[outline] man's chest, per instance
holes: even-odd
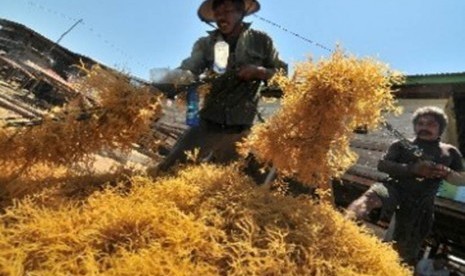
[[[444,165],[449,167],[453,161],[453,157],[450,153],[447,147],[442,146],[438,145],[423,145],[419,144],[421,145],[416,145],[419,150],[420,156],[418,152],[414,153],[406,149],[400,152],[399,158],[402,163],[413,163],[419,159],[428,160],[440,164]]]

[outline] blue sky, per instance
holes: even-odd
[[[371,0],[302,0],[296,1],[268,0],[261,2],[262,8],[257,15],[274,22],[304,37],[333,49],[338,43],[348,52],[360,57],[370,56],[389,64],[392,68],[407,74],[419,74],[465,72],[465,0],[391,0],[387,1]],[[195,40],[212,28],[198,20],[196,13],[200,0],[66,0],[0,0],[0,17],[21,23],[55,41],[80,18],[84,21],[64,37],[60,44],[70,50],[90,57],[110,66],[116,67],[148,80],[150,68],[161,67],[174,68],[188,55]],[[329,52],[313,44],[300,39],[254,16],[245,18],[252,23],[255,28],[265,31],[273,38],[282,58],[291,65],[310,56],[316,59],[327,56]]]

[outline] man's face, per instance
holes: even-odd
[[[226,1],[217,7],[214,11],[214,15],[216,23],[220,32],[225,35],[228,35],[232,33],[237,25],[242,19],[242,14],[231,1]]]
[[[440,135],[439,131],[440,127],[439,123],[437,121],[434,116],[430,115],[424,115],[419,117],[415,125],[414,126],[414,130],[417,137],[424,140],[433,141],[438,139]]]

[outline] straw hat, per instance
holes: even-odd
[[[212,6],[213,0],[205,0],[200,6],[198,10],[198,15],[201,20],[207,22],[213,22],[215,21]],[[245,14],[246,16],[252,14],[256,12],[260,9],[260,4],[255,0],[244,0],[245,6]]]

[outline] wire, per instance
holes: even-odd
[[[48,13],[62,18],[67,20],[77,22],[75,21],[79,20],[81,24],[85,26],[88,31],[98,38],[98,39],[109,47],[113,49],[123,57],[127,61],[123,63],[131,62],[136,64],[140,67],[144,68],[147,70],[151,69],[147,64],[137,60],[119,47],[113,43],[86,22],[81,19],[78,19],[74,17],[71,17],[61,12],[59,12],[34,1],[30,0],[22,0],[30,6],[36,9],[38,9]]]
[[[316,46],[329,52],[333,52],[334,51],[330,48],[322,44],[303,36],[286,28],[281,25],[270,20],[255,14],[253,14],[253,16],[259,19],[288,33],[308,43]]]

